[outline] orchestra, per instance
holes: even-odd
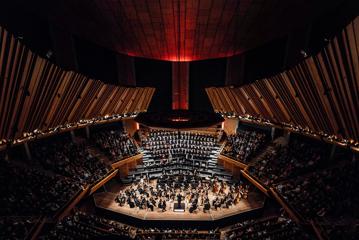
[[[163,212],[169,209],[174,210],[175,202],[179,210],[184,202],[185,209],[192,213],[200,210],[205,213],[214,210],[218,210],[222,208],[228,208],[239,203],[241,199],[247,199],[250,186],[242,183],[231,184],[223,180],[219,180],[216,176],[204,178],[199,176],[196,170],[189,170],[180,174],[172,175],[165,172],[160,178],[150,181],[145,175],[141,177],[139,181],[134,182],[128,187],[124,191],[120,191],[115,200],[120,207],[128,206],[131,208],[136,208],[151,211],[158,210]]]

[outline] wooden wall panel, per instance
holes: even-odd
[[[154,88],[130,88],[108,85],[98,80],[91,79],[81,74],[70,71],[66,71],[33,53],[4,29],[0,27],[0,138],[1,144],[20,138],[35,131],[44,131],[68,124],[75,124],[82,120],[89,120],[104,117],[108,115],[119,115],[136,113],[146,111],[154,92]]]
[[[314,134],[318,134],[346,143],[350,142],[359,148],[359,46],[359,16],[353,21],[318,54],[306,59],[292,68],[269,78],[260,80],[249,85],[238,88],[208,88],[206,91],[216,112],[219,112],[232,117],[234,109],[236,116],[258,118],[279,125],[289,127]]]

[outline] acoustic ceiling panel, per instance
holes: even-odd
[[[340,5],[345,0],[337,0],[333,1],[321,0],[312,1],[306,0],[180,0],[97,0],[90,1],[85,0],[52,1],[39,7],[39,14],[46,14],[51,21],[76,35],[80,36],[120,53],[136,56],[173,61],[188,61],[231,56],[263,44],[275,38],[280,37],[299,26],[304,26],[317,17]]]

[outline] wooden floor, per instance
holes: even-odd
[[[96,207],[108,210],[113,212],[130,216],[143,220],[179,220],[206,221],[211,221],[216,220],[250,211],[257,209],[262,208],[264,204],[264,197],[260,193],[252,192],[249,195],[247,200],[242,200],[236,205],[234,205],[229,208],[224,208],[216,210],[210,210],[205,213],[202,211],[197,210],[197,211],[193,213],[189,213],[188,209],[186,208],[185,212],[174,212],[170,205],[167,207],[167,211],[163,212],[159,209],[155,209],[153,212],[149,210],[144,210],[136,208],[131,208],[127,205],[120,207],[115,201],[116,194],[108,192],[104,192],[100,193],[97,193],[93,195]]]

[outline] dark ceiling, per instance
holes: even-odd
[[[264,44],[269,41],[284,35],[295,28],[303,26],[313,21],[319,16],[340,6],[345,0],[195,0],[93,0],[34,1],[14,0],[19,6],[26,7],[41,15],[47,15],[50,21],[68,30],[74,34],[117,52],[134,56],[173,61],[188,61],[231,56]]]

